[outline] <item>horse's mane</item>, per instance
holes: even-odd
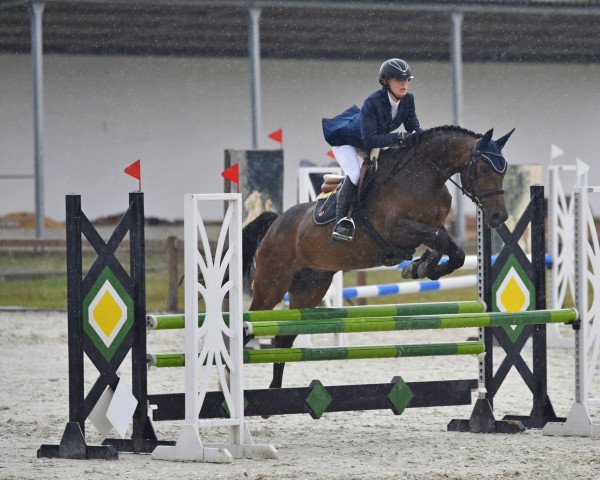
[[[477,138],[481,138],[483,135],[459,126],[453,125],[443,125],[424,130],[421,131],[410,136],[409,146],[395,147],[390,147],[388,151],[395,152],[402,152],[400,157],[404,157],[408,154],[412,152],[423,140],[427,140],[440,134],[459,133]]]
[[[443,125],[424,130],[418,133],[416,137],[417,143],[421,140],[442,133],[452,133],[456,132],[461,133],[479,138],[483,136],[481,135],[462,127],[454,125]]]
[[[411,136],[409,142],[410,146],[398,147],[392,147],[388,150],[389,154],[396,157],[391,172],[391,176],[392,176],[402,169],[405,164],[411,160],[416,150],[423,141],[437,136],[441,134],[447,134],[458,133],[477,138],[481,138],[483,134],[478,134],[472,131],[456,125],[443,125],[424,130]]]

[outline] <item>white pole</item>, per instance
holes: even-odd
[[[261,9],[253,7],[249,9],[249,47],[251,80],[251,102],[252,124],[252,149],[259,149],[261,126],[261,77],[260,62],[261,58],[260,45],[260,25]]]
[[[45,1],[31,0],[31,44],[33,75],[34,130],[34,155],[35,211],[35,229],[36,239],[43,239],[45,235],[44,212],[44,193],[43,138],[43,23],[43,14],[45,6]]]
[[[462,125],[463,81],[462,56],[462,25],[464,13],[454,12],[451,15],[452,24],[451,37],[451,53],[450,51],[452,70],[453,92],[453,124],[458,126]],[[455,187],[455,210],[456,214],[455,225],[455,238],[460,243],[465,241],[465,217],[463,203],[462,193],[458,187]],[[460,176],[456,175],[455,180],[458,184],[460,181]]]

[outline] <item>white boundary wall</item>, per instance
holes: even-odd
[[[45,106],[44,159],[46,214],[56,220],[64,219],[64,193],[75,191],[91,199],[87,214],[91,219],[122,212],[121,195],[137,187],[136,181],[123,173],[123,168],[139,158],[142,162],[142,186],[145,192],[145,214],[169,219],[182,218],[181,192],[221,193],[223,186],[222,171],[224,149],[251,149],[251,113],[247,58],[227,58],[47,55],[44,60],[44,96]],[[498,135],[517,129],[503,150],[509,163],[533,163],[549,166],[548,145],[556,141],[566,152],[576,152],[582,158],[593,158],[597,151],[600,92],[600,64],[568,64],[569,89],[556,89],[556,78],[564,78],[565,64],[464,63],[464,118],[462,127],[481,133],[494,126]],[[262,137],[258,148],[278,148],[278,144],[267,138],[266,133],[283,127],[285,156],[284,209],[296,204],[297,169],[303,159],[323,164],[332,161],[325,153],[331,148],[323,139],[321,118],[336,115],[354,103],[360,106],[366,97],[378,88],[377,74],[381,61],[335,61],[262,59],[261,64],[263,91]],[[0,165],[3,175],[33,173],[33,120],[30,54],[0,54],[0,145]],[[451,71],[448,62],[410,62],[415,75],[410,87],[423,128],[452,123]],[[29,180],[1,180],[0,185],[0,215],[16,211],[34,211],[33,181]],[[222,219],[222,205],[209,215],[211,220]],[[590,174],[591,184],[600,184],[600,170]],[[63,233],[61,229],[48,229],[48,235]],[[475,210],[467,201],[464,208]]]

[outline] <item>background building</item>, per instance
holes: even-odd
[[[565,149],[568,162],[577,156],[593,166],[598,154],[597,139],[600,135],[600,2],[481,1],[477,2],[290,1],[264,2],[229,1],[123,0],[47,1],[43,15],[44,73],[43,163],[45,216],[64,219],[64,194],[82,193],[90,217],[121,213],[128,192],[137,188],[137,183],[121,171],[139,157],[142,161],[142,185],[146,195],[146,215],[181,219],[183,193],[222,192],[223,150],[253,148],[252,88],[249,49],[250,4],[260,7],[261,94],[258,148],[279,148],[266,134],[283,127],[285,159],[285,207],[296,201],[295,171],[303,158],[322,165],[330,162],[321,132],[321,117],[333,116],[378,88],[377,73],[382,60],[397,55],[409,61],[417,78],[410,84],[424,128],[453,123],[453,71],[450,59],[452,12],[462,14],[462,126],[480,133],[495,126],[497,137],[517,127],[504,152],[510,163],[548,163],[552,142]],[[0,7],[0,172],[0,183],[0,215],[13,211],[34,209],[34,181],[30,178],[13,178],[34,170],[32,71],[29,1],[4,1]],[[600,169],[592,168],[590,182],[600,185]]]

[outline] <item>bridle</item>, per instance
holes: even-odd
[[[482,160],[489,164],[492,169],[498,174],[503,174],[506,169],[506,162],[500,171],[490,157],[491,156],[501,157],[500,154],[489,151],[480,151],[479,146],[480,139],[473,144],[470,154],[469,162],[459,171],[462,185],[460,185],[450,177],[449,180],[461,190],[462,194],[471,200],[478,207],[482,208],[481,200],[488,197],[496,195],[501,195],[505,193],[504,188],[493,189],[477,194],[476,194],[472,184],[477,181],[477,170],[476,166],[477,162]],[[474,179],[472,174],[474,170]]]

